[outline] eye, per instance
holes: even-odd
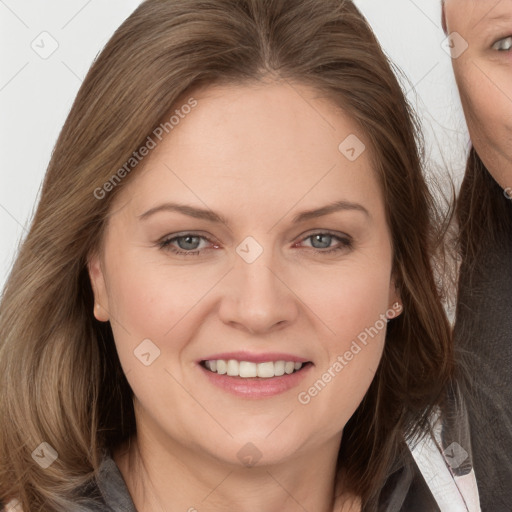
[[[352,239],[348,236],[342,237],[329,232],[317,232],[306,237],[302,240],[311,240],[311,244],[314,251],[320,254],[332,253],[353,248],[352,247]],[[332,240],[338,240],[338,245],[331,247]]]
[[[206,237],[195,233],[183,233],[185,234],[172,236],[162,240],[157,243],[158,247],[164,250],[178,255],[191,256],[198,256],[200,253],[212,249],[208,247],[200,247],[202,240],[206,241],[213,245],[213,248],[220,248],[217,244]],[[328,232],[317,232],[302,239],[302,243],[307,240],[311,240],[311,247],[313,251],[319,254],[325,254],[352,249],[352,240],[350,236],[346,235],[344,237]],[[333,241],[338,241],[338,244],[332,247]]]
[[[493,50],[502,51],[510,51],[512,48],[512,36],[510,36],[499,40],[493,44],[492,48]]]
[[[198,255],[204,248],[199,249],[198,247],[200,244],[201,240],[205,240],[211,244],[215,243],[205,237],[198,234],[190,233],[184,233],[186,234],[171,237],[158,242],[159,247],[162,249],[167,250],[175,254],[182,255]],[[177,244],[177,248],[174,244]],[[219,247],[216,244],[215,247]]]

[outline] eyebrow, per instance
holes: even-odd
[[[147,219],[151,216],[159,212],[177,212],[192,217],[217,223],[222,223],[229,227],[229,223],[225,217],[220,214],[208,209],[203,209],[173,202],[167,202],[160,205],[156,206],[137,216],[141,221]],[[340,200],[317,209],[307,210],[295,215],[292,221],[293,225],[303,222],[339,211],[354,211],[363,213],[366,217],[371,218],[370,214],[366,208],[360,204],[342,200]]]

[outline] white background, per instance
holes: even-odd
[[[55,142],[80,85],[92,61],[120,24],[140,4],[137,0],[0,0],[0,136],[0,234],[0,290],[3,286],[14,259],[18,245],[25,234],[33,213],[44,174]],[[355,0],[358,6],[367,17],[389,57],[402,69],[408,80],[403,86],[408,98],[416,108],[423,121],[427,143],[427,154],[435,165],[435,171],[441,178],[449,172],[457,185],[463,172],[468,138],[451,69],[451,59],[440,46],[445,38],[440,24],[440,0]],[[58,42],[58,48],[48,59],[42,59],[30,46],[45,30]]]

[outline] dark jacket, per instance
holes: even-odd
[[[467,368],[462,380],[463,393],[467,406],[472,447],[472,461],[478,485],[482,512],[512,512],[512,231],[495,243],[482,243],[476,266],[470,277],[469,269],[463,265],[461,269],[455,330],[455,341],[459,356]],[[512,201],[508,201],[510,221],[512,227]]]

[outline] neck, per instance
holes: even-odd
[[[236,510],[240,512],[270,512],[314,510],[318,512],[360,512],[360,504],[358,499],[342,491],[343,485],[336,471],[336,462],[340,439],[334,439],[312,453],[305,453],[285,462],[247,467],[220,461],[204,453],[167,441],[164,445],[140,432],[129,444],[117,450],[113,456],[123,476],[138,512],[168,512],[176,510],[191,512],[220,512]]]

